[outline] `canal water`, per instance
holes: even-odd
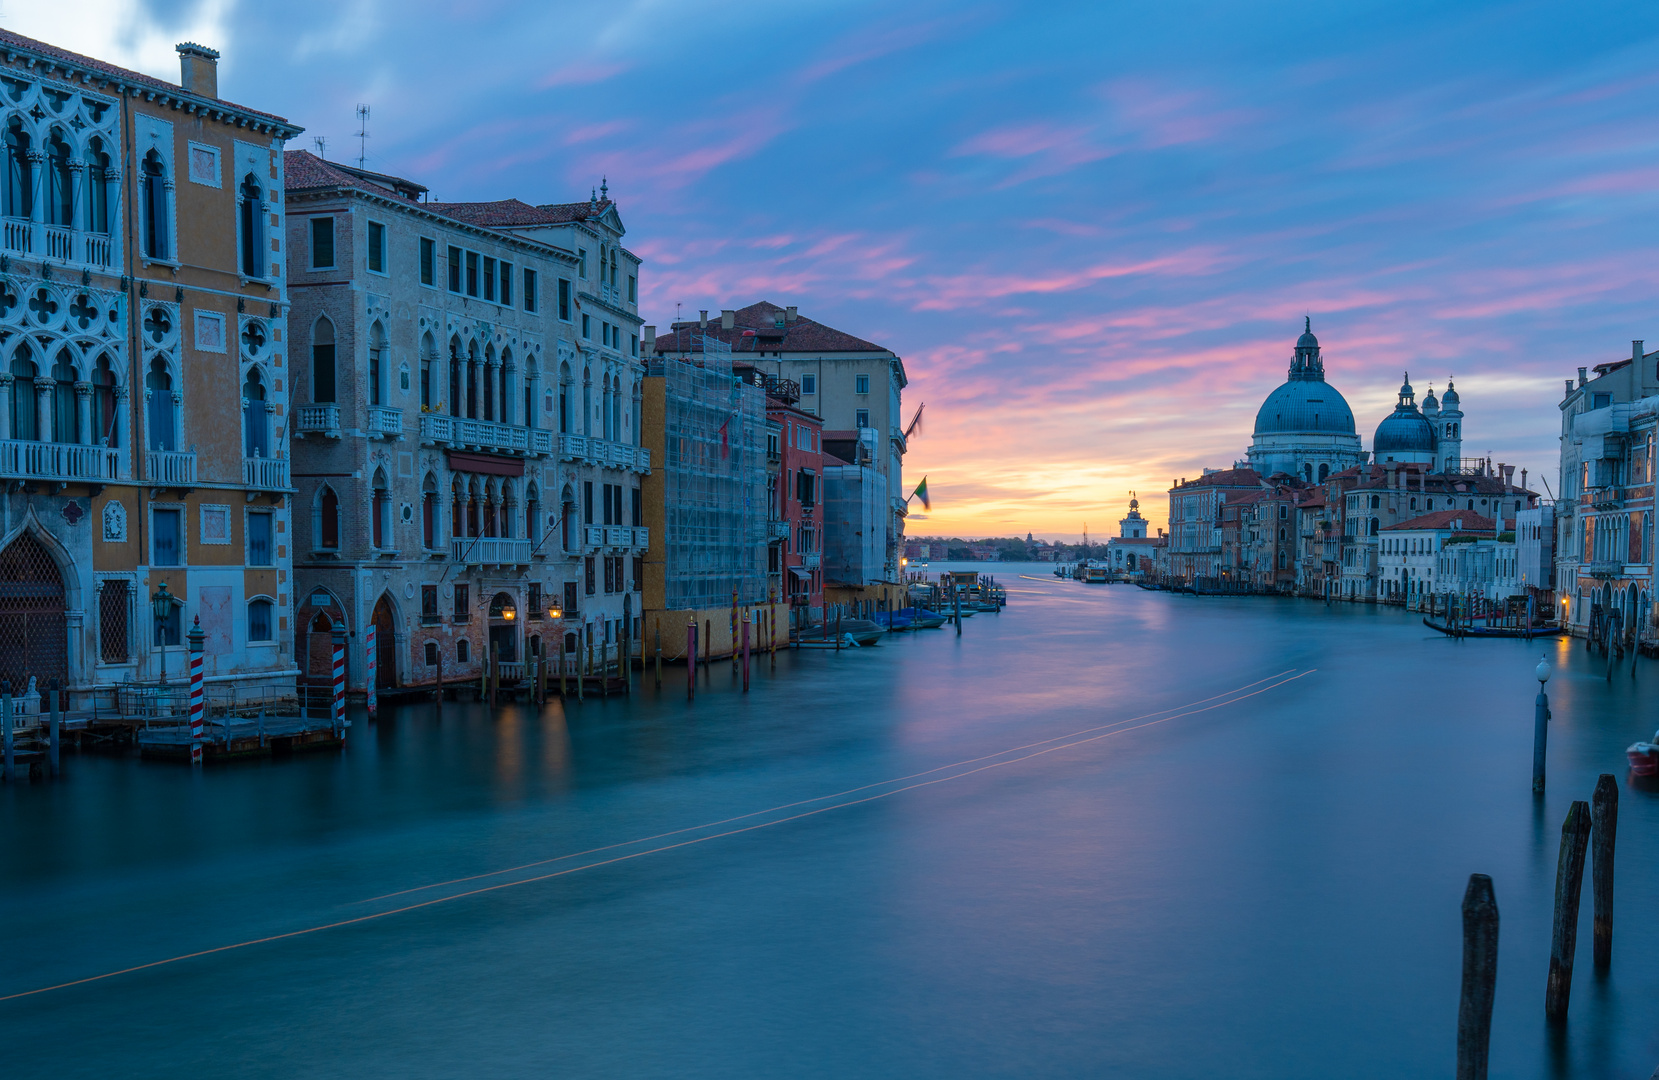
[[[632,697],[546,707],[411,704],[356,723],[345,752],[204,769],[70,755],[66,781],[1,790],[0,996],[138,969],[0,1003],[7,1070],[17,1076],[452,1077],[1388,1077],[1452,1075],[1460,964],[1460,901],[1470,871],[1492,875],[1502,918],[1492,1077],[1647,1077],[1659,1060],[1659,966],[1651,958],[1659,892],[1659,793],[1632,785],[1621,751],[1659,725],[1659,662],[1613,672],[1577,644],[1445,640],[1399,610],[1256,598],[1198,598],[1055,580],[1045,567],[1001,566],[1009,608],[863,650],[799,652],[759,661],[747,696],[727,664],[715,664],[688,704],[682,667]],[[1592,969],[1587,883],[1569,1023],[1556,1032],[1542,1018],[1560,822],[1606,770],[1621,779],[1615,956],[1607,976]],[[1555,668],[1548,796],[1529,792],[1535,664],[1545,654]]]

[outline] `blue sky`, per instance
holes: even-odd
[[[368,165],[424,182],[442,199],[576,200],[606,176],[640,255],[646,321],[769,299],[898,350],[911,376],[906,407],[927,401],[925,432],[906,459],[907,476],[928,475],[935,511],[914,533],[1074,535],[1109,528],[1135,488],[1160,520],[1168,481],[1242,457],[1258,403],[1281,379],[1305,312],[1325,345],[1328,376],[1350,401],[1367,446],[1407,368],[1419,393],[1455,374],[1467,416],[1464,449],[1555,477],[1556,401],[1575,368],[1629,356],[1631,338],[1659,339],[1652,303],[1659,148],[1659,8],[1651,4],[788,4],[401,2],[136,4],[97,0],[56,11],[9,10],[0,23],[23,33],[176,79],[172,43],[189,38],[220,49],[222,96],[285,115],[328,138],[333,158],[356,158],[354,104],[372,104]]]

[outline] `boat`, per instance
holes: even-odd
[[[940,628],[948,621],[946,616],[925,608],[917,607],[910,607],[899,610],[898,614],[908,619],[912,629],[927,629]]]
[[[1653,776],[1659,773],[1659,733],[1655,733],[1654,741],[1638,741],[1627,748],[1627,756],[1632,773],[1637,776]]]
[[[1091,561],[1085,564],[1082,569],[1081,580],[1087,583],[1108,583],[1111,579],[1111,572],[1108,566]]]
[[[1452,624],[1438,623],[1425,616],[1422,621],[1424,625],[1446,635],[1456,637],[1517,638],[1555,637],[1568,632],[1566,628],[1552,624],[1532,627],[1502,626],[1489,626],[1477,624]]]
[[[843,634],[850,636],[861,646],[875,645],[887,631],[884,627],[871,620],[861,618],[841,619],[840,627]]]
[[[903,632],[912,628],[912,620],[904,615],[902,611],[887,611],[881,620],[884,624],[889,632]]]
[[[999,613],[1002,607],[994,601],[980,600],[973,603],[975,610],[982,612]]]

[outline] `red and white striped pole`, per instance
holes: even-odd
[[[203,719],[204,703],[203,680],[204,632],[201,628],[198,614],[188,635],[190,655],[189,684],[189,717],[191,740],[190,756],[192,765],[201,765],[203,758]]]
[[[371,622],[366,628],[365,643],[365,656],[366,706],[369,719],[373,721],[377,714],[377,696],[376,692],[377,674],[377,627]]]
[[[346,651],[346,634],[343,624],[336,624],[333,630],[333,691],[331,715],[332,726],[337,736],[343,738],[345,727]]]

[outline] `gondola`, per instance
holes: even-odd
[[[1567,632],[1565,628],[1554,625],[1537,626],[1529,629],[1525,627],[1497,627],[1474,624],[1462,624],[1450,625],[1435,622],[1425,616],[1422,621],[1425,626],[1451,637],[1524,638],[1555,637]]]

